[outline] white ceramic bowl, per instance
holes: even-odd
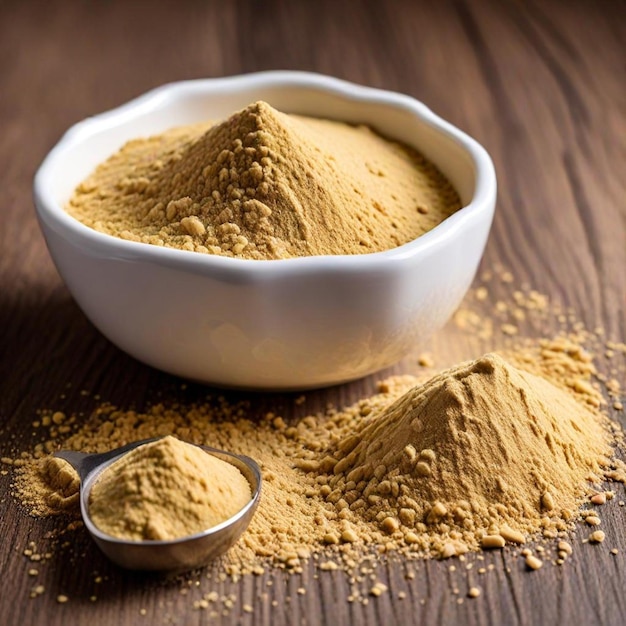
[[[166,85],[111,111],[89,118],[73,126],[48,155],[35,176],[34,195],[40,224],[55,265],[81,308],[99,330],[123,351],[152,366],[183,377],[217,385],[247,388],[304,389],[352,380],[395,363],[444,324],[458,306],[474,276],[485,245],[494,212],[496,183],[493,165],[486,151],[474,140],[433,113],[427,106],[405,95],[364,87],[316,74],[280,71],[216,79],[187,81]],[[364,255],[322,256],[270,261],[232,259],[126,241],[91,230],[62,209],[75,187],[100,163],[131,138],[157,133],[177,125],[222,118],[260,98],[282,111],[369,124],[387,136],[414,146],[441,169],[460,193],[464,207],[430,232],[396,249]]]

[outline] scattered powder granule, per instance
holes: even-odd
[[[252,259],[275,259],[326,254],[361,254],[394,248],[422,235],[462,206],[457,193],[439,171],[412,148],[386,139],[367,127],[282,113],[262,101],[251,104],[222,122],[173,129],[158,136],[131,141],[96,169],[75,191],[66,208],[69,213],[92,228],[128,240],[198,252]]]
[[[421,353],[418,358],[418,363],[421,367],[430,368],[435,367],[435,361],[430,353]]]
[[[32,513],[36,515],[45,515],[51,511],[60,512],[75,510],[78,505],[80,480],[78,476],[71,466],[61,459],[50,457],[46,457],[31,466],[28,476],[28,481],[21,486],[22,490],[27,490],[29,506]]]
[[[529,555],[525,557],[525,563],[529,570],[537,570],[542,567],[543,563],[540,559],[533,555]]]
[[[471,587],[468,591],[468,597],[472,598],[476,598],[480,596],[481,592],[480,588],[476,587]]]
[[[512,324],[502,324],[501,329],[502,333],[506,335],[514,335],[518,334],[518,327]]]
[[[598,493],[590,497],[590,500],[592,504],[599,505],[604,505],[606,502],[606,494],[604,493]]]
[[[96,481],[91,490],[89,500],[89,512],[92,520],[99,529],[112,536],[134,540],[162,540],[179,538],[216,526],[241,510],[251,500],[251,490],[248,482],[237,468],[197,447],[183,442],[170,435],[154,442],[136,448],[108,467]]]
[[[602,530],[598,530],[591,533],[588,538],[591,543],[602,543],[605,539],[605,534]]]
[[[502,538],[508,542],[516,544],[525,544],[525,537],[523,533],[517,530],[512,529],[505,525],[500,530],[500,534]]]
[[[369,594],[377,597],[380,596],[388,590],[388,586],[383,583],[378,581],[371,587]]]

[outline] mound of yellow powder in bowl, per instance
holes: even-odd
[[[196,125],[174,129],[153,137],[131,141],[101,165],[75,191],[66,208],[70,214],[96,230],[128,240],[186,250],[249,259],[274,259],[320,255],[357,254],[382,251],[402,245],[429,231],[461,207],[459,195],[439,170],[411,147],[384,138],[368,127],[281,113],[262,101],[251,104],[221,123]]]
[[[154,442],[138,447],[115,462],[105,470],[92,487],[89,498],[89,514],[96,527],[111,536],[131,540],[170,540],[198,533],[222,523],[240,511],[252,499],[250,484],[237,468],[196,446],[185,443],[169,435]]]

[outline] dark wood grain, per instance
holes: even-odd
[[[157,399],[181,398],[180,381],[134,361],[103,339],[77,308],[52,265],[35,219],[31,198],[31,179],[40,160],[69,125],[168,81],[280,68],[312,70],[413,95],[482,142],[494,158],[499,178],[498,211],[482,268],[501,264],[513,270],[518,284],[525,282],[576,312],[589,329],[602,326],[613,339],[626,339],[626,151],[625,26],[626,2],[565,0],[514,2],[487,1],[293,2],[120,2],[3,2],[0,6],[0,187],[3,199],[0,215],[0,456],[31,447],[39,435],[30,427],[38,409],[51,407],[90,412],[95,394],[120,406],[142,406]],[[0,573],[0,624],[205,624],[209,613],[193,610],[192,601],[212,589],[236,596],[234,609],[213,621],[228,624],[366,624],[457,623],[480,624],[623,624],[626,618],[626,506],[605,516],[607,544],[621,551],[612,558],[605,549],[578,548],[566,566],[529,574],[511,553],[485,555],[495,568],[479,582],[484,592],[478,600],[458,602],[477,575],[465,565],[477,563],[475,554],[451,573],[449,562],[392,562],[379,566],[378,576],[390,585],[390,592],[366,604],[347,602],[351,586],[343,572],[316,572],[310,564],[300,577],[274,573],[233,582],[211,583],[200,573],[200,586],[188,588],[185,579],[167,581],[121,572],[106,562],[82,532],[73,533],[71,550],[47,535],[62,527],[58,520],[28,518],[12,500],[9,474],[0,476]],[[373,390],[378,375],[354,383],[308,394],[307,412],[332,402],[342,406]],[[449,358],[476,355],[491,345],[446,328],[428,348]],[[31,564],[22,553],[28,542],[58,546],[36,580],[47,588],[41,598],[28,598],[35,581],[26,574]],[[292,395],[247,395],[256,407],[280,406],[287,417],[297,415]],[[511,285],[495,284],[489,295],[493,301],[510,297]],[[183,399],[199,398],[208,390],[191,384]],[[55,603],[58,592],[70,596],[67,605]],[[391,371],[410,371],[408,360]],[[253,605],[253,614],[241,612],[244,602]],[[547,331],[528,325],[527,334]]]

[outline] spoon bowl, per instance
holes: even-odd
[[[88,531],[103,553],[111,560],[120,566],[128,569],[152,571],[183,571],[202,566],[226,552],[237,540],[248,526],[259,502],[261,491],[261,471],[256,462],[248,457],[202,445],[197,446],[210,454],[238,468],[251,486],[252,498],[238,513],[221,523],[198,533],[170,540],[145,540],[139,541],[117,538],[102,532],[92,521],[89,512],[89,496],[93,486],[103,471],[126,454],[140,446],[159,440],[155,438],[134,442],[103,454],[88,454],[72,451],[57,451],[54,456],[65,460],[78,472],[80,480],[80,504],[83,521]]]

